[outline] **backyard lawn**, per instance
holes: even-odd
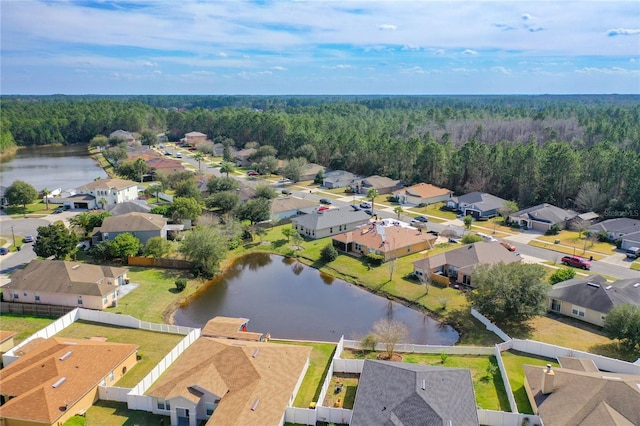
[[[359,380],[359,374],[341,373],[333,373],[328,390],[322,405],[326,407],[339,407],[347,409],[353,409]]]
[[[18,344],[25,339],[37,331],[47,326],[55,321],[55,318],[8,314],[2,314],[0,317],[0,330],[16,332],[17,334],[14,338],[14,343]]]
[[[526,355],[516,351],[509,351],[501,353],[509,381],[519,412],[527,414],[534,414],[529,402],[524,385],[524,371],[522,367],[524,364],[546,366],[548,363],[555,367],[560,367],[557,362],[546,358]]]
[[[127,408],[127,404],[122,402],[108,401],[97,401],[86,413],[85,423],[74,423],[74,425],[99,426],[130,426],[159,425],[163,424],[167,425],[171,424],[170,418],[167,416],[156,415],[149,412],[138,410],[131,410]],[[68,421],[64,426],[70,426]]]

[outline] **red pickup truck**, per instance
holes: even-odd
[[[589,270],[591,266],[591,262],[588,260],[578,256],[565,256],[561,259],[561,263],[565,265],[570,266],[581,268],[587,270]]]

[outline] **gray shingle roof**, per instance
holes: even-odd
[[[478,264],[495,264],[500,262],[507,263],[520,262],[522,258],[507,250],[498,242],[487,242],[481,241],[452,250],[422,259],[414,262],[414,267],[418,269],[429,270],[444,265],[450,265],[455,267],[462,271],[466,268],[470,270]]]
[[[577,216],[579,214],[573,211],[560,208],[556,206],[545,203],[543,203],[517,212],[510,215],[512,217],[524,217],[533,220],[555,224],[569,220]]]
[[[390,425],[418,426],[433,425],[443,426],[448,425],[479,425],[470,370],[393,362],[365,360],[358,387],[351,422],[351,426]]]
[[[340,208],[335,208],[323,211],[324,212],[315,212],[301,216],[292,219],[291,221],[308,229],[324,229],[330,227],[347,224],[363,224],[368,222],[371,217],[362,211],[355,211],[350,207],[344,207]]]
[[[107,210],[114,216],[124,215],[125,214],[134,212],[147,213],[151,211],[151,206],[138,200],[139,201],[129,201],[112,205],[113,206],[107,206]]]
[[[482,211],[488,211],[500,208],[505,204],[506,200],[488,193],[484,193],[477,191],[476,191],[460,196],[451,198],[459,204],[473,205],[477,208]]]
[[[117,216],[113,216],[105,218],[101,227],[100,228],[100,232],[104,233],[109,232],[122,232],[151,231],[160,230],[167,224],[167,219],[161,215],[148,213],[133,212]]]
[[[640,230],[640,220],[628,218],[615,218],[602,221],[589,227],[590,230],[595,231],[600,231],[621,233],[625,234],[630,233],[634,233]]]
[[[626,304],[631,304],[640,305],[640,277],[632,279],[619,280],[612,283],[607,283],[606,279],[599,275],[593,275],[583,278],[575,278],[555,284],[547,293],[548,297],[566,302],[592,310],[607,314],[614,306]]]

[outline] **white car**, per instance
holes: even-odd
[[[369,208],[369,210],[372,206],[371,202],[370,202],[365,201],[360,203],[360,207],[365,209]]]

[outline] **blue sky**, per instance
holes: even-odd
[[[0,94],[455,94],[640,93],[640,1],[620,1],[368,1],[212,1],[158,0],[115,2],[108,1],[1,0],[1,61]]]

